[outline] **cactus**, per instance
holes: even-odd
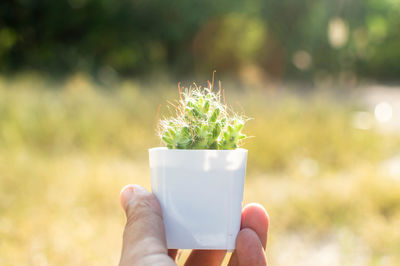
[[[159,135],[163,143],[170,149],[208,149],[229,150],[237,148],[242,141],[247,136],[241,132],[247,119],[243,116],[239,115],[230,110],[225,104],[221,102],[221,89],[217,92],[213,92],[213,86],[209,83],[209,87],[203,88],[196,86],[182,90],[179,85],[179,93],[180,99],[174,107],[176,110],[176,117],[167,119],[160,120],[159,127]]]

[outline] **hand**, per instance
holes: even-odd
[[[158,201],[154,195],[138,185],[126,185],[121,192],[121,204],[126,213],[127,221],[123,236],[123,243],[120,266],[145,265],[161,265],[163,266],[176,265],[175,261],[178,251],[176,250],[168,250],[166,244],[164,227],[161,209]],[[241,229],[237,237],[236,244],[236,248],[231,257],[229,265],[267,265],[265,252],[269,222],[268,215],[262,206],[258,204],[251,204],[244,207],[242,211],[242,216]],[[184,265],[220,265],[226,255],[226,250],[193,250]]]

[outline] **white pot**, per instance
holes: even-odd
[[[247,157],[247,150],[243,149],[229,150],[178,150],[163,148],[154,148],[149,150],[152,191],[159,200],[163,213],[163,218],[165,223],[167,244],[169,249],[221,249],[234,250],[236,237],[240,229],[244,181]]]

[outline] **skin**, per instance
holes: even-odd
[[[176,261],[178,256],[178,250],[168,250],[166,244],[164,227],[161,209],[158,201],[154,195],[138,185],[126,185],[121,192],[121,204],[126,214],[127,220],[123,236],[123,244],[120,262],[119,266],[146,265],[154,265],[169,266],[176,265]],[[236,248],[231,257],[229,264],[231,266],[252,265],[256,266],[267,265],[265,251],[266,247],[269,223],[269,218],[265,210],[261,205],[253,203],[245,206],[242,211],[241,229],[237,237],[236,244]],[[226,254],[226,250],[193,250],[184,265],[221,265]]]

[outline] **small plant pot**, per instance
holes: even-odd
[[[169,249],[220,249],[231,250],[235,248],[236,237],[240,229],[244,182],[247,157],[247,150],[243,149],[227,150],[185,150],[161,148],[154,148],[149,151],[152,191],[158,199],[161,205],[166,232],[167,245]]]

